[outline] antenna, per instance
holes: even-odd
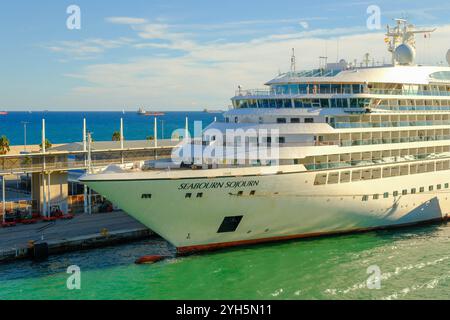
[[[295,50],[296,49],[292,48],[291,65],[291,72],[294,73],[296,72],[296,61]]]
[[[336,52],[337,56],[336,59],[336,63],[340,62],[339,61],[339,38],[337,38],[337,54]]]
[[[367,52],[364,56],[363,62],[365,65],[365,67],[368,67],[369,66],[370,58],[370,54],[368,53]]]
[[[319,56],[319,68],[324,69],[326,69],[327,65],[328,57],[326,56]]]

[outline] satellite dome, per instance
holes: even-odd
[[[406,44],[400,44],[395,50],[395,58],[397,62],[401,65],[410,65],[414,62],[415,58],[415,52],[413,48]]]
[[[446,57],[447,62],[450,66],[450,48],[447,52]]]

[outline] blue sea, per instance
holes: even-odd
[[[119,131],[120,127],[120,118],[123,118],[124,124],[124,136],[126,140],[144,140],[146,137],[154,135],[154,117],[138,115],[137,112],[128,112],[25,112],[10,112],[6,115],[0,115],[0,136],[5,135],[10,141],[11,145],[24,145],[24,123],[26,123],[26,129],[27,133],[26,138],[27,144],[39,144],[41,140],[42,119],[46,119],[46,137],[54,144],[82,141],[82,134],[83,118],[86,118],[87,124],[87,128],[92,134],[94,140],[99,141],[110,141],[114,131]],[[166,112],[165,115],[157,117],[158,123],[158,138],[170,138],[173,131],[177,129],[185,127],[185,120],[188,116],[189,128],[192,134],[194,126],[194,121],[201,121],[204,128],[213,121],[216,116],[218,120],[222,119],[222,113],[196,112]]]

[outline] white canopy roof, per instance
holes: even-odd
[[[316,82],[327,83],[364,83],[368,82],[385,83],[423,84],[429,84],[430,79],[432,83],[436,79],[431,79],[430,75],[436,72],[440,72],[445,71],[450,72],[450,67],[430,66],[390,66],[386,67],[378,67],[360,68],[341,71],[334,76],[318,77],[298,77],[287,74],[269,81],[266,85],[292,83],[312,83]]]

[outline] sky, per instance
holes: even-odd
[[[336,1],[270,0],[130,0],[126,1],[86,0],[30,0],[3,1],[0,8],[0,110],[14,111],[19,110],[136,110],[141,106],[151,110],[183,110],[226,109],[238,85],[248,89],[264,87],[264,83],[289,69],[292,47],[296,50],[297,69],[309,69],[319,67],[319,56],[328,56],[329,63],[341,59],[362,61],[364,54],[369,53],[378,62],[391,60],[384,41],[385,25],[393,23],[393,18],[405,17],[420,27],[438,27],[437,31],[429,38],[418,37],[417,42],[417,62],[427,64],[435,64],[445,61],[445,55],[450,46],[450,3],[439,0],[417,1],[375,1],[353,0]],[[368,9],[371,5],[379,6],[381,14],[381,29],[367,29]],[[80,29],[67,29],[67,9],[71,4],[80,7]]]

